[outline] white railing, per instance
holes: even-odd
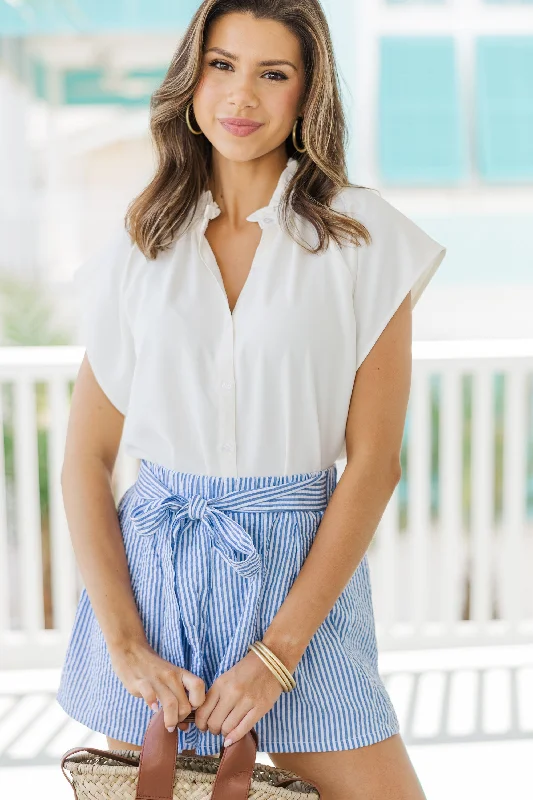
[[[408,523],[403,529],[398,522],[399,490],[391,499],[370,548],[378,639],[382,648],[392,648],[533,641],[533,464],[527,464],[533,437],[533,341],[507,341],[415,342],[412,381],[406,435]],[[431,515],[430,496],[436,487],[440,498],[437,518]],[[431,381],[436,378],[440,384],[437,400],[430,398]],[[438,457],[432,456],[432,437],[438,440]],[[438,482],[430,482],[432,471],[438,473]]]
[[[523,341],[414,342],[413,350],[413,378],[404,441],[402,478],[368,547],[379,648],[392,649],[533,641],[533,465],[528,463],[528,450],[533,451],[533,340]],[[83,347],[0,347],[0,418],[3,422],[4,447],[0,449],[0,668],[60,666],[64,654],[82,582],[75,561],[63,507],[60,479],[71,389],[83,355]],[[138,463],[120,451],[113,480],[116,501],[134,480]],[[345,465],[339,461],[339,477]]]

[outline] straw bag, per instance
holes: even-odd
[[[129,750],[101,750],[93,748],[73,748],[64,754],[61,761],[61,770],[72,787],[76,800],[181,800],[304,800],[321,797],[313,784],[303,781],[294,773],[255,762],[257,749],[257,735],[254,729],[227,748],[221,747],[220,757],[177,754],[178,728],[171,734],[165,728],[162,707],[151,719],[145,734],[141,752]],[[194,711],[183,720],[194,723]]]

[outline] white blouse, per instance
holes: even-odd
[[[298,162],[290,157],[269,203],[246,218],[259,224],[263,233],[247,279],[232,315],[215,256],[204,234],[210,220],[222,213],[209,190],[205,190],[194,215],[192,227],[154,260],[148,260],[122,229],[110,244],[76,270],[75,281],[82,313],[87,356],[98,382],[113,405],[124,415],[123,448],[130,454],[184,472],[221,476],[284,475],[322,470],[346,455],[345,426],[356,371],[410,289],[413,307],[443,259],[446,249],[372,189],[344,188],[332,205],[362,222],[374,238],[370,246],[338,245],[332,239],[326,253],[311,255],[282,230],[277,218],[278,201]],[[294,216],[300,235],[313,245],[317,241],[315,228],[298,214]]]

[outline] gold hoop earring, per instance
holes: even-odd
[[[296,150],[301,153],[306,152],[307,149],[304,144],[303,148],[300,148],[297,143],[296,138],[296,127],[300,118],[303,122],[303,117],[298,117],[295,122],[293,126],[292,133],[292,139],[293,145]]]
[[[201,130],[197,131],[193,129],[190,123],[190,118],[189,113],[192,106],[192,101],[187,105],[186,110],[186,122],[187,126],[191,132],[195,135],[199,135],[203,133],[203,131]]]

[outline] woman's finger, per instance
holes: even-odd
[[[138,694],[135,695],[143,698],[152,711],[157,712],[160,706],[157,692],[155,688],[148,679],[144,679],[138,682]],[[189,729],[189,723],[183,723],[178,723],[178,726],[185,731]]]
[[[178,698],[183,697],[183,688],[189,688],[188,707],[187,713],[182,713],[182,704],[180,701],[180,711],[179,718],[181,719],[191,713],[200,703],[205,697],[205,685],[203,679],[186,670],[179,668],[174,668],[166,673],[164,681],[169,688]]]
[[[243,701],[236,706],[234,708],[228,715],[222,724],[220,732],[226,737],[228,736],[230,732],[234,730],[248,713],[248,712],[253,710],[254,706],[253,702],[249,700],[249,702]]]
[[[206,732],[208,729],[208,719],[219,701],[220,693],[215,682],[210,688],[206,695],[204,703],[200,707],[195,713],[195,724],[201,732]]]
[[[188,692],[188,698],[190,703],[193,708],[197,708],[204,703],[206,694],[205,689],[205,684],[202,678],[187,670],[182,669],[181,676],[182,683]]]
[[[162,706],[164,710],[164,723],[166,728],[174,729],[178,723],[182,721],[191,711],[191,707],[185,692],[183,685],[180,681],[176,682],[172,680],[173,688],[170,688],[165,680],[159,677],[153,679],[153,683]]]
[[[143,698],[147,704],[153,710],[157,710],[152,706],[157,705],[158,700],[156,691],[154,687],[148,679],[142,679],[138,681],[136,690],[131,693],[135,696],[139,696]]]
[[[247,713],[236,727],[229,731],[224,741],[224,746],[230,746],[230,744],[240,740],[255,725],[262,715],[258,711],[256,707],[254,707]]]
[[[227,695],[221,694],[216,705],[214,707],[207,719],[207,726],[210,732],[218,736],[221,732],[221,728],[224,721],[233,710],[237,701],[235,699],[231,700]]]

